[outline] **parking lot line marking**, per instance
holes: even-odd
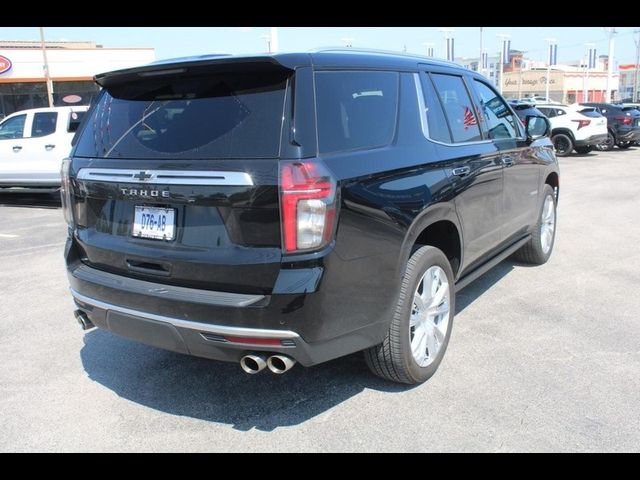
[[[4,234],[0,233],[0,238],[14,238],[18,237],[18,235],[12,234]]]

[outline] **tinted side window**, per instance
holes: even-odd
[[[470,98],[463,82],[462,77],[445,74],[431,74],[432,78],[445,112],[453,139],[456,143],[461,142],[478,141],[482,139],[476,116],[475,115]]]
[[[83,118],[86,113],[85,111],[81,111],[77,112],[71,112],[69,116],[69,121],[67,131],[70,133],[76,132]]]
[[[24,126],[26,118],[26,115],[18,115],[7,120],[0,124],[0,139],[12,139],[23,138]]]
[[[539,107],[539,109],[547,118],[551,118],[555,117],[555,112],[553,109],[547,108]]]
[[[425,101],[429,138],[438,141],[446,143],[451,143],[451,137],[445,116],[440,102],[431,80],[427,76],[426,81],[422,82]]]
[[[493,139],[506,138],[514,138],[518,136],[518,131],[515,118],[504,101],[498,94],[485,84],[475,79],[474,84],[480,100],[480,107],[481,115],[486,123],[489,137]]]
[[[57,118],[58,112],[40,112],[34,114],[31,136],[34,137],[40,137],[48,135],[55,133],[56,127]]]
[[[315,73],[318,144],[320,153],[383,146],[389,144],[395,131],[398,96],[399,75],[395,72],[348,72],[319,72]]]

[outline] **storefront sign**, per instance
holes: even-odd
[[[77,103],[81,101],[82,99],[82,97],[78,95],[72,94],[70,95],[68,95],[62,98],[62,101],[65,103]]]
[[[0,74],[6,73],[8,71],[12,68],[12,63],[9,59],[5,57],[0,55]]]
[[[536,86],[539,84],[546,85],[547,81],[546,76],[542,76],[538,78],[522,78],[522,86]],[[511,78],[505,78],[505,87],[512,87],[518,85],[518,80]],[[556,83],[555,79],[551,78],[549,84],[551,85]]]

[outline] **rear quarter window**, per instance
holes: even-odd
[[[396,126],[399,76],[397,72],[329,71],[315,73],[318,144],[319,153],[326,153],[357,149],[379,147],[387,145],[392,141]]]

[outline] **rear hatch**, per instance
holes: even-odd
[[[71,170],[76,236],[82,262],[95,268],[114,273],[168,284],[240,293],[270,293],[280,269],[281,241],[278,190],[278,160],[283,127],[284,106],[292,71],[277,64],[261,64],[206,72],[183,69],[146,70],[141,74],[102,80],[103,90],[77,138]]]

